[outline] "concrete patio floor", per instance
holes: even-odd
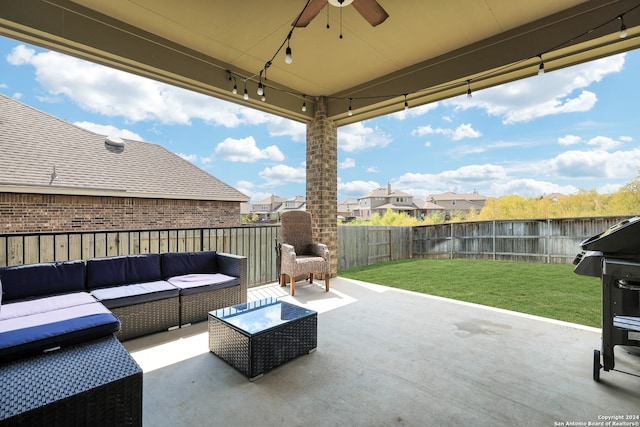
[[[290,361],[253,382],[208,351],[207,322],[125,342],[126,347],[144,370],[143,419],[145,426],[539,426],[584,425],[607,420],[612,415],[640,426],[640,420],[623,418],[640,415],[640,378],[613,372],[601,372],[601,383],[592,381],[593,350],[600,347],[600,331],[596,329],[334,277],[328,294],[320,282],[312,284],[296,283],[296,297],[289,296],[288,289],[275,284],[249,289],[250,301],[271,296],[318,311],[318,350]],[[640,359],[616,348],[616,368],[640,374]]]

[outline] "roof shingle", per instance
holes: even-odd
[[[0,187],[0,191],[16,191],[21,188],[28,188],[35,192],[66,194],[106,195],[112,196],[232,201],[247,202],[249,197],[159,145],[141,141],[125,140],[124,149],[117,149],[105,143],[106,137],[81,128],[0,94]],[[52,180],[54,168],[57,178]]]

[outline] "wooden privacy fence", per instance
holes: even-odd
[[[412,227],[372,226],[340,225],[338,229],[338,270],[368,265],[380,262],[402,259],[411,258],[410,246],[412,231]]]
[[[500,220],[443,224],[413,227],[412,257],[421,258],[465,258],[560,263],[571,262],[580,250],[579,244],[587,238],[600,233],[619,222],[630,217],[604,217],[516,220]]]
[[[452,223],[425,226],[407,227],[338,225],[337,255],[338,270],[395,260],[413,258],[466,258],[561,263],[570,262],[580,250],[578,243],[630,217],[561,218],[560,219],[506,220]],[[278,281],[276,243],[281,235],[279,224],[255,227],[234,227],[212,228],[41,233],[12,233],[0,234],[0,266],[134,254],[212,250],[246,256],[248,260],[249,287]]]

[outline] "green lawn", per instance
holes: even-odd
[[[457,259],[438,260],[428,259],[411,259],[378,264],[339,271],[338,276],[459,300],[506,309],[600,328],[601,322],[601,284],[598,278],[575,275],[572,265],[500,261],[492,261]]]

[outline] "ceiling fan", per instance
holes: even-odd
[[[328,3],[333,6],[341,8],[353,4],[353,6],[362,16],[366,20],[373,26],[377,26],[386,20],[389,16],[385,10],[378,4],[376,0],[311,0],[298,19],[294,24],[295,27],[306,27],[319,13]]]

